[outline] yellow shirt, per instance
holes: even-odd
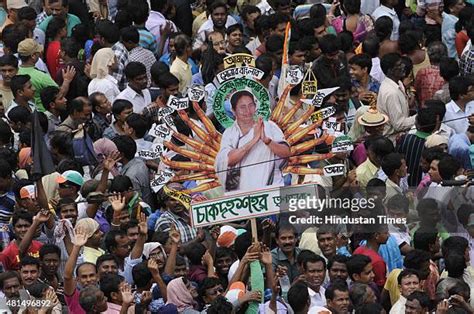
[[[170,68],[170,72],[179,79],[179,91],[184,95],[186,94],[187,88],[191,86],[192,76],[191,67],[187,62],[183,62],[180,58],[177,57],[173,62]]]
[[[367,158],[367,160],[361,164],[356,168],[356,173],[358,182],[361,187],[366,187],[368,182],[369,181],[373,178],[376,177],[377,171],[378,173],[379,168],[376,166]]]
[[[9,107],[14,97],[13,96],[11,89],[6,87],[3,85],[3,81],[1,81],[0,84],[0,89],[1,101],[4,107],[5,112]]]
[[[84,262],[89,262],[95,264],[96,264],[97,259],[105,253],[105,251],[99,248],[100,249],[89,248],[91,247],[84,246],[83,253]]]
[[[206,12],[203,12],[197,16],[194,20],[192,24],[192,32],[194,38],[199,29],[207,20],[207,16]]]

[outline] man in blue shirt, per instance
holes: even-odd
[[[448,144],[449,154],[451,155],[459,161],[464,169],[469,170],[473,168],[473,166],[471,163],[470,148],[474,142],[474,126],[472,125],[468,128],[467,132],[453,135],[449,140]]]

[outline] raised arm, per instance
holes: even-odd
[[[139,231],[139,236],[130,254],[130,259],[134,260],[139,258],[142,256],[145,242],[147,241],[148,234],[147,219],[145,214],[141,212],[138,225]]]
[[[87,241],[87,236],[86,232],[83,228],[79,228],[74,232],[76,233],[75,238],[73,242],[73,247],[68,259],[65,265],[63,279],[64,277],[64,294],[67,296],[71,296],[74,294],[76,287],[76,283],[74,279],[74,270],[76,266],[78,257],[81,249]]]
[[[70,85],[75,76],[76,72],[75,68],[73,66],[69,66],[64,70],[62,70],[63,80],[63,82],[61,86],[58,94],[58,98],[65,97],[69,91]]]
[[[181,240],[180,234],[175,225],[173,224],[172,223],[171,229],[169,233],[169,236],[172,242],[172,244],[170,252],[167,258],[166,265],[165,263],[164,273],[171,276],[174,276],[175,269],[176,263],[176,258],[178,251],[178,247]]]
[[[49,210],[42,209],[34,216],[32,225],[30,227],[18,245],[19,251],[19,256],[22,257],[26,255],[36,232],[36,231],[41,224],[46,222],[50,219],[51,213]]]

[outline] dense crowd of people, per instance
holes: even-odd
[[[470,0],[182,0],[0,0],[1,49],[0,68],[0,313],[278,313],[448,314],[474,313],[474,211],[472,187],[474,160],[474,1]],[[268,216],[245,219],[196,227],[192,217],[193,205],[244,190],[250,194],[269,187],[295,186],[313,183],[319,200],[340,200],[317,208],[305,207]],[[229,66],[226,57],[242,53],[262,75],[256,79],[269,96],[268,116],[257,116],[264,100],[249,89],[238,90],[228,95],[218,116],[214,103],[223,86],[217,75]],[[302,86],[314,75],[318,90],[335,88],[315,110]],[[200,100],[186,100],[181,111],[169,104],[180,101],[196,88],[206,92]],[[312,111],[331,107],[334,113],[326,122],[310,120]],[[302,70],[304,81],[289,86],[286,76],[289,68]],[[346,218],[343,223],[315,223],[313,218],[330,217]],[[342,164],[345,171],[334,176],[321,169]],[[159,130],[173,132],[163,141]],[[266,121],[274,109],[282,115]],[[220,120],[223,115],[232,120],[229,127]],[[346,138],[344,149],[332,144]],[[370,208],[354,207],[367,199]],[[361,223],[377,218],[375,225]],[[351,206],[337,205],[349,199]]]

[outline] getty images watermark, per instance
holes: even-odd
[[[400,217],[390,217],[384,214],[374,214],[373,212],[376,207],[376,198],[331,198],[326,196],[325,198],[309,197],[302,199],[290,199],[288,208],[289,212],[294,214],[289,216],[289,222],[292,224],[329,224],[334,225],[341,224],[364,225],[387,224],[396,224],[394,225],[406,224],[407,219]],[[342,216],[329,213],[334,209],[345,211],[347,214]],[[306,211],[310,215],[302,215],[297,211]],[[317,212],[319,215],[310,214]],[[321,213],[326,210],[322,215]]]

